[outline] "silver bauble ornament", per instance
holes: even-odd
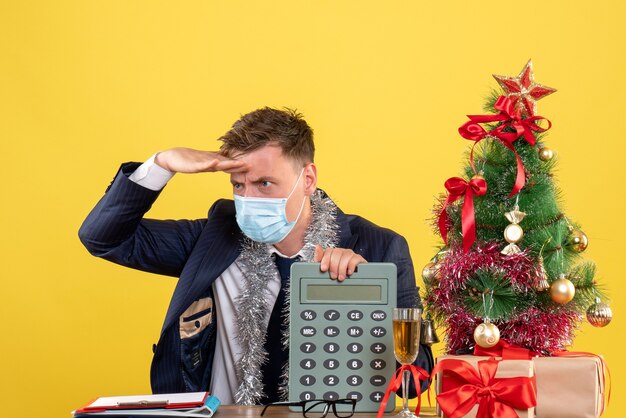
[[[602,303],[600,299],[596,297],[596,302],[587,309],[586,316],[589,323],[595,327],[603,327],[607,325],[611,322],[612,318],[612,311],[609,305],[605,303]]]

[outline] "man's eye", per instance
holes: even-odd
[[[233,184],[233,188],[236,190],[238,190],[242,188],[242,184],[238,183],[234,183],[236,184]]]
[[[263,181],[261,184],[262,187],[269,187],[272,183],[268,181]]]

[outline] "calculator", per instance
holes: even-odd
[[[396,283],[397,269],[394,263],[366,263],[358,265],[358,271],[343,281],[331,280],[328,272],[321,273],[319,263],[294,263],[291,268],[289,379],[289,401],[304,401],[316,399],[334,400],[346,398],[357,399],[356,412],[377,412],[388,384],[396,369],[396,362],[393,349],[392,310],[397,305]],[[392,412],[396,403],[392,401],[387,404],[386,412]]]

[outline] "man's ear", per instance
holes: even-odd
[[[314,163],[309,163],[304,167],[304,171],[303,175],[304,177],[305,193],[307,196],[311,196],[315,191],[317,187],[317,171],[316,167]]]

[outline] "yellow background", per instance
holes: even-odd
[[[96,396],[148,393],[151,344],[156,341],[175,279],[135,272],[89,256],[77,239],[77,229],[124,160],[142,161],[155,152],[175,145],[215,150],[216,140],[239,115],[264,105],[297,107],[315,129],[320,184],[346,212],[360,214],[407,236],[418,273],[439,241],[428,226],[432,205],[447,178],[460,173],[468,143],[455,132],[468,113],[480,113],[484,98],[496,84],[490,74],[517,75],[528,58],[533,58],[536,80],[560,91],[539,102],[539,113],[554,122],[547,141],[561,159],[555,177],[563,192],[563,207],[567,216],[580,223],[591,241],[585,256],[598,264],[598,277],[610,292],[615,319],[605,330],[583,325],[572,349],[605,354],[613,375],[613,400],[606,417],[623,417],[626,410],[624,345],[624,270],[626,197],[624,191],[626,64],[624,40],[626,11],[623,1],[439,1],[276,1],[2,1],[0,7],[0,158],[1,284],[0,397],[3,416],[35,416],[34,410],[48,417],[69,417],[69,411]],[[227,179],[222,173],[192,176],[177,175],[150,213],[152,217],[200,218],[213,200],[230,195]]]

